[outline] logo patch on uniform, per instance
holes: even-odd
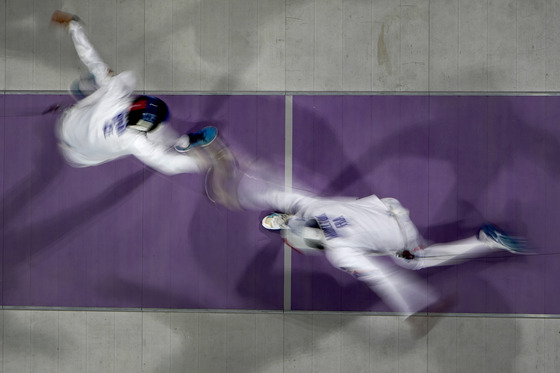
[[[333,218],[333,222],[336,228],[341,228],[349,224],[343,216],[341,216],[334,219]]]
[[[126,129],[127,123],[126,117],[124,113],[120,113],[109,121],[105,123],[103,130],[105,138],[111,135],[115,132],[119,137],[124,131]]]
[[[330,240],[330,239],[338,237],[337,233],[333,227],[329,219],[326,214],[322,214],[322,215],[316,217],[316,219],[325,236],[326,240]]]

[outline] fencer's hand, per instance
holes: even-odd
[[[68,27],[71,21],[78,21],[79,19],[76,15],[58,10],[57,10],[52,14],[51,19],[52,24],[57,24],[64,27]]]

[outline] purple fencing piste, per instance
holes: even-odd
[[[233,212],[209,202],[204,193],[204,175],[163,176],[130,157],[94,167],[76,169],[66,165],[58,153],[54,133],[56,113],[41,115],[43,110],[55,103],[71,104],[70,98],[60,95],[0,95],[2,213],[0,220],[2,231],[2,306],[22,306],[283,310],[283,263],[280,237],[259,227],[265,212]],[[454,266],[416,272],[420,280],[445,295],[457,296],[452,312],[560,314],[560,302],[555,295],[560,262],[559,238],[560,206],[560,129],[556,123],[560,115],[560,97],[438,96],[295,96],[293,102],[293,162],[295,183],[322,195],[395,197],[402,201],[425,237],[439,243],[473,235],[483,221],[492,221],[507,230],[527,237],[538,255],[522,256],[499,254]],[[170,105],[172,125],[181,133],[213,123],[234,151],[250,159],[261,158],[271,162],[283,175],[285,109],[283,96],[170,96],[161,97]],[[390,311],[365,285],[330,266],[324,257],[307,257],[292,253],[292,310]]]
[[[2,305],[7,306],[53,306],[70,307],[282,309],[283,294],[282,259],[278,249],[270,249],[271,238],[258,229],[259,212],[230,212],[209,202],[204,193],[204,175],[188,174],[169,177],[153,171],[131,157],[93,167],[77,169],[66,165],[58,153],[54,133],[56,114],[40,115],[42,111],[57,102],[69,103],[67,97],[50,95],[2,95],[3,125],[2,200],[3,216]],[[248,156],[283,160],[284,139],[284,98],[273,96],[163,96],[171,109],[173,127],[182,132],[212,124],[220,128],[220,134],[232,147]]]
[[[559,97],[406,96],[301,96],[294,98],[294,160],[303,168],[293,178],[306,180],[312,189],[327,195],[344,195],[362,197],[372,194],[398,198],[411,212],[411,217],[425,237],[436,242],[446,242],[473,235],[483,221],[491,221],[509,231],[527,237],[537,256],[514,256],[506,253],[478,259],[457,266],[418,271],[419,279],[439,291],[443,296],[454,295],[457,303],[449,312],[559,314],[560,305],[555,294],[555,285],[558,281],[559,247],[560,198],[558,194],[560,174],[560,129],[557,124],[560,113]],[[370,290],[347,275],[331,267],[325,258],[296,256],[293,260],[292,308],[302,310],[331,310],[384,311],[388,310]]]

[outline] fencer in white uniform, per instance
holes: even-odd
[[[374,195],[363,198],[323,198],[298,192],[285,192],[283,187],[271,177],[267,167],[254,166],[252,171],[239,173],[232,181],[233,187],[221,187],[220,191],[229,191],[230,196],[222,200],[230,201],[234,198],[238,207],[253,210],[271,210],[277,212],[263,218],[263,227],[270,229],[279,229],[286,243],[299,251],[324,253],[333,266],[348,273],[367,284],[393,310],[408,316],[423,310],[439,301],[439,295],[410,271],[429,267],[456,264],[483,255],[501,250],[520,253],[525,251],[524,241],[505,234],[490,224],[484,224],[476,235],[463,240],[442,244],[428,244],[421,236],[409,216],[409,211],[395,198],[379,198]]]
[[[211,138],[204,138],[208,133],[204,131],[195,134],[197,138],[187,134],[180,138],[170,126],[163,125],[168,115],[167,107],[163,101],[154,97],[133,95],[138,80],[132,71],[125,71],[115,76],[108,66],[100,57],[88,39],[77,17],[65,12],[57,11],[52,16],[52,21],[66,27],[71,37],[78,55],[95,80],[96,90],[65,111],[60,118],[57,130],[60,150],[67,162],[76,167],[85,167],[101,164],[128,155],[133,155],[147,165],[165,174],[194,173],[205,171],[208,166],[207,162],[195,152],[180,153],[173,148],[179,138],[184,151],[187,147],[183,142],[190,140],[193,144],[204,145],[214,139],[217,132],[212,128]]]

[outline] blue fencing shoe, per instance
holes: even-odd
[[[69,92],[72,97],[77,101],[79,101],[90,95],[98,89],[99,87],[96,82],[94,75],[90,73],[71,83],[69,87]]]
[[[478,239],[484,243],[492,247],[506,250],[512,253],[519,254],[527,254],[529,250],[528,249],[525,240],[507,234],[491,224],[486,223],[481,226],[478,235]]]
[[[216,127],[208,126],[196,132],[187,134],[180,137],[177,141],[174,147],[176,151],[181,152],[185,152],[196,147],[204,147],[209,145],[216,139],[218,131]]]

